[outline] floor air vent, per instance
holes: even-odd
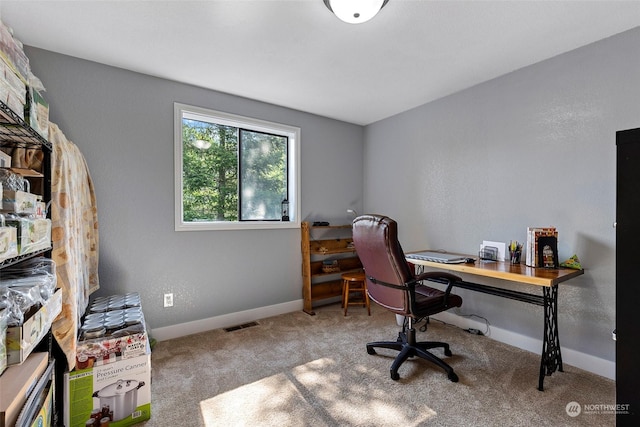
[[[243,324],[225,328],[224,329],[225,332],[230,332],[255,326],[259,325],[258,324],[258,323],[254,321],[255,322],[250,322]]]

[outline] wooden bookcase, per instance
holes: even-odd
[[[353,244],[351,224],[332,226],[313,226],[308,222],[302,222],[301,229],[302,273],[303,285],[303,311],[314,316],[313,305],[316,301],[342,296],[342,286],[341,273],[357,271],[362,269],[362,265],[357,255]],[[322,263],[327,260],[337,261],[338,271],[324,272]]]

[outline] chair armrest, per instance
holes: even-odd
[[[446,280],[448,283],[445,293],[444,304],[446,305],[449,298],[450,293],[454,283],[462,280],[460,277],[450,273],[445,272],[433,271],[428,271],[415,276],[414,281],[417,282],[427,279],[433,278],[434,279],[439,279]]]
[[[430,272],[425,272],[415,276],[415,281],[420,281],[431,278],[438,278],[447,280],[451,283],[463,280],[460,277],[450,273],[437,271],[428,271]]]

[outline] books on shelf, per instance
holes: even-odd
[[[558,234],[556,227],[527,227],[527,240],[525,265],[533,267],[541,267],[554,268],[558,266],[557,242]]]

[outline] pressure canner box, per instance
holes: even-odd
[[[96,425],[100,425],[99,421],[108,417],[109,427],[121,427],[130,426],[149,419],[151,414],[151,355],[147,354],[138,357],[117,361],[113,363],[65,373],[64,384],[64,426],[69,427],[85,427],[90,419],[100,419]]]

